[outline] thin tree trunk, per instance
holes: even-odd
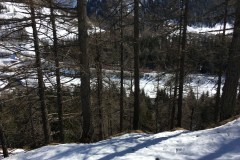
[[[228,0],[225,0],[225,6],[224,21],[223,28],[222,41],[222,45],[224,48],[223,52],[225,53],[221,54],[220,59],[221,62],[220,63],[218,75],[217,88],[216,96],[215,113],[215,122],[218,122],[220,117],[220,109],[221,93],[222,77],[224,67],[223,66],[223,61],[222,57],[224,56],[226,51],[225,48],[226,44],[225,42],[226,26],[227,22],[228,6]]]
[[[9,155],[7,147],[4,133],[2,125],[0,125],[0,140],[2,148],[4,158],[8,157]]]
[[[139,90],[140,92],[139,83],[139,0],[134,0],[134,88],[135,86],[134,95],[134,110],[133,125],[133,129],[135,130],[139,129],[139,114],[140,110],[139,99]]]
[[[181,12],[179,26],[179,31],[178,48],[178,59],[177,66],[175,74],[175,79],[174,86],[175,84],[174,90],[174,94],[172,110],[171,119],[170,129],[173,129],[175,126],[175,116],[176,108],[178,100],[178,93],[179,89],[178,91],[179,81],[179,73],[180,63],[180,59],[182,52],[182,36],[183,26],[182,28],[183,24],[182,25],[183,21],[183,2],[180,3],[182,3],[181,6]]]
[[[98,136],[99,140],[102,140],[104,138],[103,131],[103,123],[102,106],[102,90],[103,86],[102,79],[102,67],[101,54],[101,50],[99,45],[100,45],[98,41],[98,37],[96,35],[96,60],[95,58],[96,63],[97,79],[97,99],[98,113],[99,123],[98,121],[99,125],[98,123],[99,134]],[[101,40],[101,29],[99,35],[100,35],[99,39]]]
[[[157,81],[157,90],[156,97],[155,112],[156,112],[155,115],[155,132],[158,133],[159,129],[159,118],[160,120],[159,113],[159,93],[158,95],[159,91],[159,83],[160,79],[159,75],[160,77],[159,72],[158,70]]]
[[[120,132],[124,131],[123,130],[123,123],[124,107],[123,105],[124,101],[124,85],[123,87],[124,79],[124,65],[123,63],[124,59],[123,55],[124,57],[123,48],[123,27],[122,23],[123,19],[123,0],[121,0],[120,17],[120,36],[121,40],[120,49],[120,63],[121,71],[120,88]]]
[[[185,0],[185,4],[182,0],[182,3],[184,3],[185,9],[184,8],[183,21],[183,28],[182,43],[181,51],[180,64],[179,81],[179,89],[178,106],[177,123],[177,127],[181,127],[182,125],[182,114],[183,98],[183,94],[184,78],[185,70],[184,66],[185,62],[186,46],[187,38],[187,32],[188,16],[189,0]]]
[[[30,130],[32,142],[31,148],[35,148],[36,146],[36,137],[34,125],[33,116],[33,106],[31,102],[30,104],[30,96],[29,96],[30,94],[27,81],[26,79],[26,85],[25,83],[26,87],[27,91],[26,90],[27,94],[28,108],[29,113],[30,125],[31,130],[30,128]],[[27,77],[26,74],[25,77]]]
[[[239,82],[238,89],[237,97],[240,101],[240,84]]]
[[[177,65],[175,73],[174,90],[173,101],[172,105],[171,120],[170,125],[170,129],[173,129],[175,126],[175,116],[176,108],[178,97],[177,98],[178,94],[179,78],[179,72],[180,58],[182,50],[181,46],[182,36],[182,10],[181,12],[180,20],[179,29],[179,37],[178,42],[179,40],[178,45],[179,45],[178,48],[178,53],[179,59],[176,65]]]
[[[106,106],[110,106],[109,108],[108,115],[108,136],[112,135],[113,133],[113,127],[112,123],[113,125],[112,120],[112,111],[111,104],[110,103]],[[110,95],[109,96],[110,98]]]
[[[83,120],[82,135],[80,141],[82,142],[86,142],[86,143],[91,141],[92,134],[91,129],[93,129],[92,126],[91,121],[92,115],[91,117],[90,100],[90,76],[89,59],[87,53],[88,38],[87,27],[86,2],[87,4],[86,0],[79,0],[77,1],[78,21],[78,37],[80,53],[79,58],[80,58],[80,62],[81,82],[81,94],[80,92]]]
[[[240,69],[239,71],[240,65],[240,16],[240,1],[237,1],[236,8],[235,21],[233,35],[232,42],[230,47],[229,52],[228,66],[227,66],[225,82],[223,89],[223,93],[221,99],[221,115],[220,119],[223,120],[229,118],[233,115],[236,103],[237,90],[239,77],[240,75]]]
[[[39,44],[38,34],[37,32],[35,12],[33,0],[30,0],[31,19],[31,23],[33,31],[34,47],[35,47],[36,61],[37,72],[38,82],[38,91],[41,108],[41,114],[43,127],[44,137],[44,141],[45,145],[49,144],[50,140],[50,130],[48,118],[48,113],[45,100],[45,96],[44,85],[42,68],[40,55]]]
[[[175,117],[176,107],[177,95],[178,91],[177,93],[178,89],[178,72],[176,72],[175,75],[174,89],[173,98],[172,108],[171,112],[171,116],[170,129],[173,129],[175,126]]]
[[[57,102],[58,118],[58,123],[60,134],[60,142],[63,143],[64,143],[64,130],[63,117],[63,113],[62,96],[62,91],[61,87],[60,72],[59,60],[58,51],[58,40],[57,36],[56,23],[54,11],[53,7],[53,0],[50,0],[50,7],[51,19],[53,35],[53,49],[55,60],[55,65],[56,69],[55,70],[56,80],[57,98]]]
[[[195,108],[193,105],[191,109],[190,122],[190,130],[192,130],[193,126],[193,121]]]
[[[168,118],[169,116],[168,122],[168,126],[171,126],[171,120],[172,106],[172,102],[171,101],[173,97],[172,93],[173,87],[172,89],[172,84],[170,84],[169,89],[169,96],[168,109]]]

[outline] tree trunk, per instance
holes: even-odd
[[[191,109],[190,122],[190,127],[189,125],[190,131],[193,129],[193,121],[195,108],[193,105]]]
[[[218,53],[220,54],[219,58],[220,56],[220,62],[218,74],[217,89],[216,96],[215,113],[215,122],[218,122],[220,117],[220,109],[221,93],[222,77],[223,72],[224,68],[223,59],[222,57],[226,54],[225,46],[226,46],[225,40],[226,28],[227,21],[228,7],[228,0],[225,0],[225,4],[224,21],[223,28],[222,41],[222,45],[224,48],[223,53]]]
[[[134,88],[135,86],[134,95],[134,110],[133,125],[133,129],[135,130],[139,129],[139,114],[140,110],[139,99],[139,90],[140,92],[139,85],[139,0],[134,0]]]
[[[171,129],[173,129],[175,126],[175,117],[176,107],[178,98],[178,94],[179,78],[179,69],[180,61],[181,60],[179,59],[176,65],[177,66],[176,69],[175,74],[174,89],[173,100],[171,113],[170,128]],[[179,37],[178,42],[179,40],[178,45],[179,45],[178,48],[178,53],[179,58],[180,58],[182,49],[181,47],[182,35],[182,18],[183,20],[182,16],[182,12],[181,14],[179,26]]]
[[[58,47],[58,40],[57,36],[56,23],[54,11],[53,6],[53,0],[50,0],[50,7],[51,19],[53,35],[53,49],[55,60],[55,70],[56,80],[57,98],[57,102],[58,118],[58,125],[60,133],[60,142],[63,143],[64,143],[64,132],[63,117],[63,113],[62,96],[61,84],[60,77],[60,68],[59,64]]]
[[[187,36],[187,32],[188,16],[189,0],[186,0],[181,2],[185,4],[182,6],[185,6],[183,17],[183,29],[181,45],[180,65],[179,80],[179,89],[178,106],[177,123],[177,127],[181,127],[182,125],[182,115],[183,97],[183,90],[184,82],[185,66],[184,68],[185,60],[186,48]]]
[[[2,125],[0,125],[0,140],[2,148],[4,158],[8,157],[9,155],[7,147],[4,133]]]
[[[122,23],[123,19],[123,0],[121,0],[120,17],[120,35],[121,39],[120,50],[120,63],[121,71],[120,88],[120,132],[124,131],[123,130],[123,123],[124,107],[123,105],[124,101],[124,85],[123,87],[124,79],[124,65],[123,63],[124,59],[123,55],[124,57],[123,48],[123,27]]]
[[[34,4],[33,0],[30,0],[31,19],[31,23],[33,31],[33,35],[34,45],[36,57],[37,76],[38,78],[38,92],[41,108],[41,112],[43,127],[44,137],[44,141],[45,145],[49,144],[50,140],[50,129],[48,119],[48,113],[45,100],[45,96],[44,85],[42,68],[40,55],[39,44],[38,34],[37,32],[36,21],[35,13]]]
[[[173,129],[175,126],[175,119],[176,107],[177,95],[178,91],[177,93],[178,89],[178,73],[176,70],[175,76],[174,89],[173,98],[172,102],[173,100],[172,105],[171,116],[170,125],[170,129]]]
[[[157,81],[157,88],[156,97],[155,110],[156,114],[155,112],[155,132],[158,133],[159,131],[159,118],[160,120],[159,111],[159,97],[158,92],[160,91],[159,87],[160,77],[159,71],[158,70]]]
[[[27,78],[26,79],[26,84],[25,82],[26,87],[27,91],[26,89],[27,94],[26,97],[27,95],[28,107],[29,114],[30,128],[31,137],[32,141],[31,148],[36,148],[37,144],[36,146],[36,137],[34,125],[33,112],[33,105],[30,99],[31,97],[30,98],[30,93],[27,81]],[[25,77],[27,77],[27,76],[26,74]]]
[[[78,22],[78,38],[80,53],[79,57],[80,59],[80,64],[81,84],[81,94],[80,92],[83,120],[82,135],[80,141],[86,143],[91,141],[92,133],[91,131],[92,127],[91,121],[92,115],[91,117],[90,100],[90,76],[89,59],[87,53],[88,38],[87,27],[86,2],[87,4],[86,0],[78,0],[77,2]]]
[[[97,35],[96,34],[96,39],[95,43],[96,47],[96,58],[95,60],[96,64],[97,80],[97,98],[98,114],[99,121],[98,124],[99,133],[98,137],[100,141],[101,140],[104,138],[103,131],[103,121],[102,104],[102,92],[103,88],[102,75],[102,68],[101,51],[101,47],[99,43]],[[100,35],[99,40],[101,40],[101,29],[99,35]]]
[[[239,68],[240,68],[240,19],[240,1],[237,1],[236,8],[237,6],[235,17],[235,21],[233,35],[232,42],[230,47],[229,52],[228,66],[227,66],[225,82],[223,89],[223,93],[221,99],[221,115],[220,120],[224,120],[231,117],[233,115],[236,103],[236,100],[238,83],[240,72]]]

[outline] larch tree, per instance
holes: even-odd
[[[0,141],[1,145],[4,158],[9,156],[9,155],[6,142],[5,135],[4,133],[2,124],[0,124]],[[2,118],[1,119],[2,121]]]
[[[54,11],[54,4],[53,0],[49,0],[50,12],[50,18],[52,27],[53,37],[53,52],[55,60],[55,70],[56,82],[57,98],[56,107],[57,105],[58,119],[58,124],[60,135],[60,142],[64,142],[64,133],[63,116],[63,112],[62,95],[61,83],[60,76],[60,67],[59,63],[58,46],[57,28],[56,25],[56,17]]]
[[[123,85],[124,81],[124,56],[123,39],[123,30],[124,32],[123,25],[123,0],[121,0],[120,3],[120,75],[121,73],[120,79],[121,77],[120,82],[120,128],[119,126],[120,130],[118,131],[122,132],[123,130],[123,124],[124,108],[124,83]]]
[[[231,45],[229,49],[229,55],[227,68],[226,72],[226,76],[221,99],[221,115],[220,120],[224,120],[231,117],[234,113],[235,105],[236,107],[236,102],[237,90],[239,83],[240,69],[239,71],[240,65],[240,16],[240,1],[236,1],[236,8],[235,19],[233,35]]]
[[[180,57],[179,74],[179,89],[178,104],[177,121],[177,127],[181,127],[182,125],[182,115],[183,97],[183,89],[184,85],[185,67],[185,60],[186,52],[187,36],[187,32],[188,18],[189,4],[189,0],[182,0],[182,4],[183,3],[185,4],[181,6],[184,6],[183,21],[183,25],[181,45]]]
[[[103,121],[103,108],[102,103],[103,85],[102,67],[102,58],[101,35],[102,34],[101,30],[101,28],[99,33],[98,34],[95,27],[95,43],[96,47],[95,48],[96,54],[95,59],[96,67],[97,85],[97,97],[98,119],[98,136],[99,140],[102,140],[104,138]]]
[[[45,85],[43,79],[43,74],[41,61],[39,43],[38,32],[37,28],[35,10],[35,2],[32,0],[29,1],[30,8],[31,20],[31,24],[33,32],[33,37],[35,53],[36,65],[37,72],[38,86],[38,92],[41,109],[41,113],[42,121],[44,136],[44,144],[46,145],[50,143],[50,128],[48,118],[48,112],[46,104],[45,91],[44,87]]]
[[[215,113],[215,122],[218,122],[220,117],[220,109],[221,93],[222,81],[222,77],[224,69],[224,67],[223,58],[222,58],[226,53],[226,28],[227,22],[228,10],[228,6],[229,0],[225,0],[224,10],[223,25],[223,29],[222,38],[221,42],[223,47],[224,47],[223,52],[222,50],[219,57],[221,58],[219,63],[218,74],[217,89],[216,96]]]
[[[83,120],[82,135],[80,141],[82,142],[86,142],[86,143],[91,141],[92,134],[91,131],[92,127],[92,123],[91,118],[92,118],[91,114],[90,97],[90,77],[89,58],[87,52],[88,39],[87,24],[87,18],[86,7],[87,1],[85,0],[78,0],[77,3],[77,7],[78,27],[78,43],[80,51],[79,56],[80,64],[81,84],[80,93],[82,112]]]
[[[134,38],[133,42],[134,48],[134,110],[133,125],[133,129],[135,130],[139,129],[139,114],[140,110],[139,93],[140,89],[139,84],[139,0],[134,0]]]
[[[180,60],[178,60],[175,68],[176,72],[175,70],[174,84],[173,95],[173,99],[171,111],[170,125],[170,129],[173,129],[175,126],[175,115],[176,109],[178,98],[178,93],[179,89],[178,91],[179,81],[179,70]],[[178,49],[178,53],[180,58],[180,56],[182,51],[182,44],[181,46],[182,38],[182,32],[183,28],[182,25],[183,27],[182,21],[183,23],[183,1],[181,1],[182,3],[181,2],[180,14],[180,18],[178,26],[179,30]],[[177,113],[180,114],[182,113]]]

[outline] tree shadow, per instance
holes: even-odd
[[[114,148],[116,150],[118,146],[119,145],[126,143],[136,143],[137,139],[142,137],[144,136],[148,137],[150,135],[145,135],[131,134],[133,135],[129,135],[129,137],[124,139],[119,139],[115,138],[102,141],[98,143],[91,144],[87,144],[80,146],[79,145],[75,146],[69,146],[69,148],[63,152],[59,150],[59,154],[56,155],[50,158],[51,159],[55,159],[66,158],[66,159],[70,156],[74,154],[82,154],[83,159],[87,159],[93,155],[96,155],[100,150],[106,148],[104,147],[114,146],[111,148]],[[97,147],[101,147],[101,149],[96,150]],[[120,142],[122,144],[119,144]]]
[[[176,137],[187,132],[182,132],[169,136],[152,139],[147,138],[153,135],[128,135],[131,136],[123,139],[112,138],[114,139],[112,139],[103,141],[98,143],[79,146],[80,145],[74,146],[65,146],[68,147],[65,151],[61,151],[60,149],[55,150],[55,152],[59,152],[59,154],[55,155],[54,156],[49,158],[49,160],[58,159],[68,159],[73,155],[81,155],[80,159],[87,159],[93,156],[97,156],[99,152],[99,157],[102,156],[104,157],[98,159],[101,160],[105,160],[112,159],[115,157],[119,156],[123,156],[126,154],[135,152],[143,148],[147,148],[148,147],[159,143],[165,140]],[[123,145],[128,143],[132,144],[136,144],[136,145],[132,147],[128,147],[122,151],[118,151],[122,144]],[[111,150],[114,150],[114,153],[105,153],[99,151],[106,149],[104,148],[108,148],[106,150],[107,152],[109,145]],[[144,142],[139,142],[139,138],[143,138]]]
[[[216,151],[207,155],[206,155],[199,159],[200,160],[207,160],[220,158],[223,155],[229,153],[238,153],[240,158],[240,152],[239,154],[240,146],[240,137],[236,139],[234,139],[228,143],[223,145]]]
[[[135,152],[143,148],[146,148],[150,146],[155,145],[159,143],[168,139],[176,137],[184,133],[185,133],[187,132],[182,132],[171,136],[163,137],[154,139],[146,140],[145,142],[135,145],[137,146],[130,147],[124,150],[119,152],[115,151],[115,153],[110,154],[103,157],[98,160],[105,160],[112,159],[116,157],[120,157],[125,155],[126,154]]]

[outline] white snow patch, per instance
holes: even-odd
[[[6,159],[7,160],[63,160],[107,160],[111,159],[118,160],[154,160],[157,158],[171,160],[175,159],[180,160],[188,160],[192,159],[207,160],[213,159],[232,160],[240,160],[240,118],[224,125],[216,128],[193,132],[187,131],[182,131],[166,132],[155,134],[140,134],[134,133],[116,137],[96,143],[88,144],[64,144],[52,146],[47,146],[24,153],[17,154]]]

